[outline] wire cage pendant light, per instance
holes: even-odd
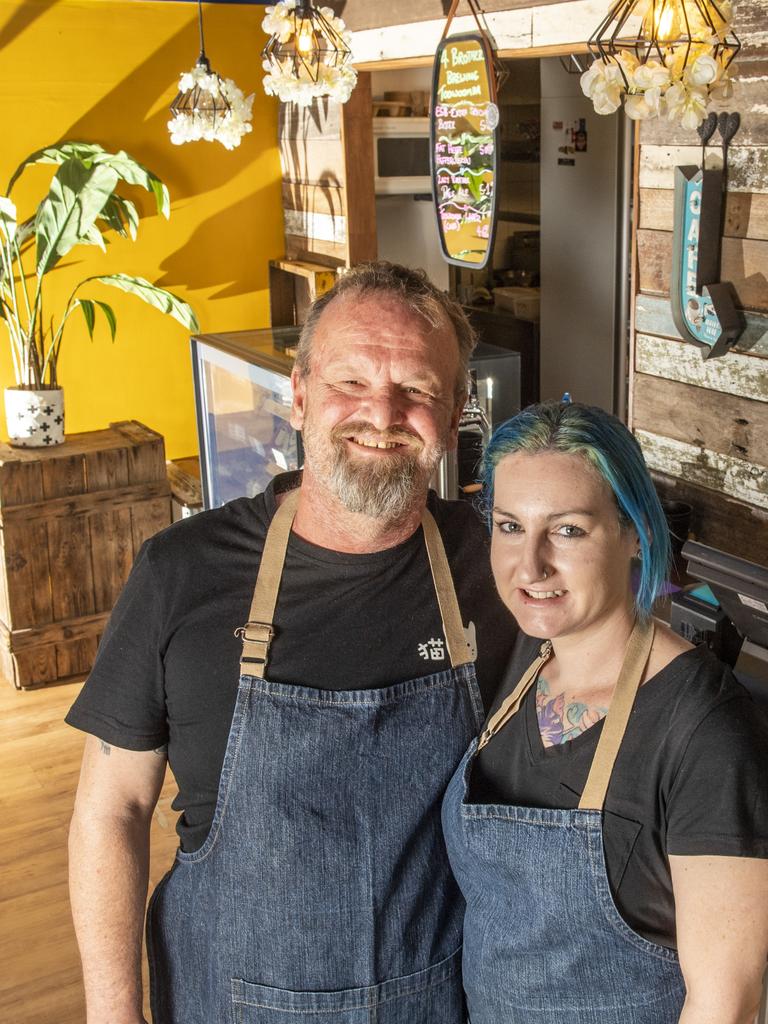
[[[316,8],[310,0],[281,0],[277,4],[266,8],[267,14],[261,26],[271,35],[262,52],[263,67],[267,74],[264,80],[265,91],[284,100],[306,105],[318,96],[329,95],[341,102],[346,102],[356,82],[356,72],[348,66],[352,55],[349,43],[350,33],[346,31],[344,23],[330,8]]]
[[[230,150],[239,145],[243,135],[252,130],[250,122],[253,96],[246,98],[233,81],[223,78],[212,69],[205,51],[202,2],[198,0],[198,24],[200,44],[200,53],[192,70],[183,74],[180,80],[179,91],[170,106],[172,118],[168,125],[172,143],[177,144],[199,140],[218,141]]]
[[[731,0],[613,0],[607,13],[588,41],[589,62],[581,77],[582,90],[593,102],[597,113],[608,114],[619,108],[623,99],[625,112],[630,118],[638,120],[661,116],[691,129],[696,129],[703,119],[712,100],[729,98],[732,92],[729,70],[742,44],[731,29],[732,15]],[[572,62],[578,69],[580,57]]]
[[[617,0],[588,41],[588,49],[594,59],[615,59],[620,52],[632,52],[638,64],[645,64],[650,60],[656,60],[665,66],[673,65],[683,74],[704,48],[725,72],[742,46],[737,37],[730,32],[731,12],[728,0],[720,6],[713,0]],[[626,86],[631,87],[620,61],[618,65]]]

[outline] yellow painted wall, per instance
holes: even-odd
[[[153,201],[141,189],[122,189],[145,213],[136,243],[114,237],[105,254],[92,247],[78,247],[50,277],[46,314],[55,314],[76,282],[89,274],[121,272],[143,276],[179,294],[194,306],[203,333],[268,326],[268,260],[283,254],[283,238],[277,134],[277,101],[263,95],[260,51],[266,40],[260,28],[264,7],[239,4],[204,4],[206,49],[213,68],[254,96],[253,130],[233,152],[207,141],[173,146],[167,133],[168,107],[177,90],[179,74],[194,65],[198,52],[196,4],[138,0],[0,0],[0,106],[3,122],[0,156],[0,191],[4,192],[11,173],[28,153],[54,141],[71,138],[97,142],[109,149],[124,149],[159,175],[169,188],[173,208],[168,222],[154,213]],[[169,459],[196,453],[197,441],[188,335],[180,325],[133,297],[103,286],[91,286],[82,294],[110,302],[118,316],[118,335],[113,346],[104,323],[92,344],[78,312],[69,320],[58,376],[65,389],[67,433],[102,428],[111,421],[136,418],[164,434]],[[28,169],[12,194],[22,216],[29,216],[52,175],[52,167]],[[4,325],[0,324],[0,384],[14,383]]]

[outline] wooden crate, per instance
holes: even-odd
[[[112,424],[105,430],[69,435],[64,444],[48,449],[21,449],[0,443],[0,672],[18,688],[33,688],[90,671],[102,631],[143,541],[171,522],[170,495],[162,436],[134,420]]]

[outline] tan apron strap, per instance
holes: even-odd
[[[624,736],[634,702],[649,658],[654,636],[653,621],[649,623],[636,623],[630,638],[622,666],[587,780],[578,807],[582,809],[602,810],[615,761]]]
[[[273,620],[291,528],[297,509],[300,491],[297,487],[285,497],[275,513],[268,529],[247,623],[235,630],[235,635],[243,640],[243,648],[240,661],[240,674],[263,678],[271,641],[274,635]]]
[[[465,634],[453,580],[441,536],[433,516],[426,508],[422,518],[422,526],[449,656],[452,666],[455,667],[472,662],[472,655]]]
[[[481,750],[506,724],[518,711],[526,694],[535,682],[542,667],[551,656],[552,652],[552,644],[547,641],[542,644],[538,658],[528,667],[515,688],[505,699],[489,721],[485,729],[479,738],[477,750]]]

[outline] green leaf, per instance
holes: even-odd
[[[10,180],[7,190],[9,194],[14,184],[26,167],[35,164],[61,164],[73,158],[78,159],[88,166],[95,156],[106,152],[100,144],[70,141],[66,141],[57,145],[48,146],[32,153],[17,168]]]
[[[130,236],[132,240],[136,240],[139,220],[139,216],[135,206],[131,201],[113,193],[107,201],[100,215],[105,222],[122,237]]]
[[[36,220],[37,254],[37,273],[40,277],[54,266],[56,262],[77,244],[86,241],[93,245],[93,238],[88,233],[112,193],[117,181],[117,173],[109,167],[95,166],[88,168],[79,159],[73,158],[62,164],[52,182],[49,193],[38,209]]]
[[[128,184],[140,186],[154,195],[158,212],[168,219],[170,212],[170,201],[168,189],[155,174],[124,151],[112,154],[98,144],[73,141],[66,141],[56,145],[45,147],[28,156],[16,170],[9,183],[8,192],[25,168],[32,164],[63,164],[72,159],[78,160],[87,167],[94,165],[103,165],[111,167],[117,174],[119,178]]]
[[[13,202],[8,198],[4,196],[0,196],[0,228],[3,234],[8,241],[12,240],[17,230],[17,211]]]
[[[110,329],[112,343],[115,340],[117,324],[116,317],[111,306],[104,302],[98,300],[94,300],[96,305],[101,309],[108,322]]]
[[[123,291],[137,296],[150,305],[171,316],[190,331],[199,331],[199,325],[194,312],[188,304],[171,293],[154,285],[142,278],[121,274],[111,274],[113,275],[97,276],[89,279],[113,286]]]
[[[86,323],[91,341],[93,340],[93,334],[95,323],[95,310],[93,301],[85,299],[78,299],[76,303],[81,309]]]

